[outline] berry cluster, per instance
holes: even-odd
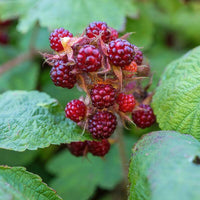
[[[105,156],[108,152],[110,148],[110,144],[108,140],[106,139],[104,139],[100,141],[94,141],[76,142],[71,142],[68,146],[68,148],[72,154],[78,157],[81,156],[86,156],[87,153],[90,153],[94,155],[95,156]]]
[[[109,26],[104,22],[93,22],[88,26],[80,37],[73,37],[72,33],[62,28],[54,30],[50,35],[49,39],[51,48],[57,52],[53,55],[49,54],[44,54],[45,59],[52,67],[50,76],[55,85],[66,88],[71,89],[77,84],[78,87],[83,89],[87,94],[85,98],[81,97],[68,103],[65,109],[66,117],[72,120],[85,129],[89,131],[94,139],[97,139],[101,141],[72,142],[69,146],[70,151],[77,156],[84,155],[89,152],[98,156],[103,156],[108,152],[110,145],[107,139],[113,134],[117,126],[117,118],[121,119],[124,125],[126,121],[133,121],[138,127],[145,128],[152,125],[155,121],[155,117],[151,108],[147,105],[140,105],[133,95],[134,91],[138,91],[139,85],[138,80],[143,78],[138,75],[137,71],[148,66],[143,59],[143,55],[139,48],[126,40],[128,33],[120,38],[117,31]]]

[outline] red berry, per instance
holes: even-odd
[[[87,37],[92,38],[93,38],[101,34],[101,37],[102,39],[105,43],[108,42],[111,34],[106,23],[104,22],[92,22],[94,23],[90,23],[88,27],[86,29],[86,33]]]
[[[77,157],[86,155],[87,153],[87,142],[70,142],[72,143],[68,144],[68,148],[73,155],[77,156]]]
[[[141,65],[143,60],[143,54],[140,50],[136,50],[135,53],[134,61],[139,65]]]
[[[9,42],[9,37],[7,33],[5,32],[0,32],[0,44],[5,45],[7,45]]]
[[[90,134],[91,133],[93,137],[93,138],[98,139],[102,139],[107,138],[111,136],[115,129],[117,124],[116,118],[117,117],[110,112],[106,111],[99,111],[97,112],[89,118],[88,126]]]
[[[58,61],[57,60],[51,70],[50,75],[50,76],[52,80],[56,86],[61,86],[61,87],[70,89],[73,88],[77,80],[76,81],[76,76],[70,71],[72,71],[74,67],[72,66],[68,66],[61,60]]]
[[[0,26],[8,26],[14,21],[11,19],[7,19],[9,20],[1,21],[0,19]]]
[[[86,114],[86,106],[83,101],[77,100],[73,100],[71,101],[67,104],[65,109],[66,117],[71,119],[72,120],[76,122],[79,122],[84,119],[84,118]]]
[[[156,118],[151,107],[148,105],[143,104],[139,105],[139,107],[140,109],[137,110],[132,113],[132,118],[134,122],[138,127],[143,128],[150,127],[156,120]]]
[[[78,68],[84,71],[89,72],[93,72],[98,70],[101,66],[101,55],[99,51],[95,46],[91,45],[84,45],[79,51],[78,55],[77,56],[77,64]]]
[[[64,50],[62,45],[61,42],[60,38],[69,37],[73,37],[73,34],[63,28],[58,28],[60,29],[55,29],[50,35],[49,39],[50,43],[50,47],[54,50],[58,52]]]
[[[134,108],[136,103],[133,95],[131,94],[127,94],[121,93],[118,95],[117,102],[119,105],[119,110],[125,113],[128,112],[132,112],[132,111]]]
[[[91,89],[90,93],[93,106],[99,108],[99,109],[106,108],[107,108],[113,105],[115,101],[116,95],[116,91],[114,87],[113,89],[113,86],[109,84],[97,84]]]
[[[134,61],[132,61],[129,65],[122,67],[123,70],[131,72],[136,72],[137,70],[137,63]]]
[[[88,143],[88,151],[94,155],[95,156],[105,156],[108,152],[110,149],[110,144],[107,139],[103,139],[102,141],[90,141],[86,142]]]
[[[110,27],[111,34],[110,37],[110,41],[115,40],[118,38],[118,34],[117,30],[114,29]]]
[[[134,58],[134,54],[135,54],[134,50],[134,46],[132,44],[125,40],[119,39],[118,39],[111,41],[109,44],[108,51],[108,55],[111,63],[117,66],[121,66],[122,67],[130,64],[131,62]]]

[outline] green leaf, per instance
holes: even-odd
[[[56,100],[51,98],[47,94],[34,91],[29,92],[23,91],[10,91],[5,93],[0,96],[0,127],[1,131],[0,138],[0,148],[10,149],[17,151],[23,151],[26,149],[35,150],[38,148],[43,148],[48,146],[51,144],[70,143],[68,142],[90,139],[90,138],[87,134],[81,135],[82,131],[77,125],[70,120],[66,118],[63,110]]]
[[[6,18],[14,16],[19,16],[19,20],[18,29],[22,32],[26,32],[36,23],[37,19],[42,27],[47,27],[51,29],[61,27],[65,27],[75,34],[82,33],[84,29],[90,22],[95,21],[105,21],[111,26],[117,29],[121,29],[124,27],[125,17],[128,16],[135,17],[137,13],[137,9],[134,5],[132,0],[120,1],[122,0],[95,0],[97,1],[89,0],[78,1],[68,0],[59,0],[55,1],[41,0],[29,0],[26,2],[19,0],[11,1],[3,0],[0,4],[0,17]]]
[[[34,200],[61,200],[61,199],[56,193],[56,192],[43,183],[41,178],[38,176],[26,171],[25,168],[19,167],[13,167],[13,168],[6,166],[0,166],[0,195],[1,199],[6,200],[12,200],[10,199],[19,200],[25,200],[29,199]]]
[[[146,135],[140,140],[136,144],[133,149],[133,153],[130,165],[129,172],[130,187],[129,196],[129,200],[169,200],[173,199],[192,200],[199,200],[200,192],[199,188],[200,184],[199,180],[200,178],[200,143],[190,135],[185,135],[172,131],[158,131]]]
[[[178,131],[182,133],[187,133],[193,135],[195,138],[200,139],[200,112],[199,108],[200,90],[200,78],[199,80],[200,72],[200,46],[187,53],[185,56],[184,56],[168,65],[162,77],[161,81],[161,85],[157,88],[156,93],[153,98],[153,106],[159,125],[162,130],[173,130]]]
[[[51,173],[56,175],[56,178],[52,180],[51,186],[54,187],[63,198],[67,200],[70,195],[70,200],[78,200],[76,199],[87,200],[93,194],[97,186],[106,189],[111,190],[121,181],[123,176],[122,171],[122,167],[119,152],[116,144],[111,146],[111,149],[104,159],[98,158],[100,157],[95,157],[90,154],[88,154],[87,158],[82,158],[71,155],[68,151],[64,151],[59,154],[48,163],[47,168]],[[130,156],[130,150],[133,145],[136,142],[136,138],[131,137],[127,137],[126,139],[127,155],[128,159]]]

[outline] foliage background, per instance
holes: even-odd
[[[57,98],[63,107],[71,100],[80,96],[80,92],[76,89],[69,90],[55,87],[52,83],[49,76],[50,67],[45,64],[38,52],[51,52],[49,45],[48,38],[50,31],[55,28],[62,27],[68,29],[74,34],[81,34],[85,27],[92,21],[105,21],[110,26],[116,29],[122,34],[126,32],[135,32],[130,38],[130,42],[143,48],[143,52],[148,59],[150,63],[153,76],[153,83],[150,90],[154,90],[165,67],[169,62],[179,57],[190,49],[200,44],[200,39],[199,35],[200,29],[199,23],[200,19],[200,5],[199,1],[191,0],[122,0],[59,0],[55,1],[41,0],[0,0],[0,20],[13,19],[11,25],[7,27],[0,27],[0,32],[6,32],[9,37],[9,45],[4,45],[0,44],[0,92],[2,93],[8,90],[35,90],[44,91],[52,97]],[[125,194],[121,191],[122,169],[116,143],[112,148],[111,152],[107,156],[105,161],[101,159],[89,156],[90,166],[88,166],[87,160],[78,159],[71,156],[68,152],[65,145],[57,146],[52,145],[47,148],[34,151],[26,151],[21,153],[4,150],[0,150],[0,164],[5,164],[11,166],[25,166],[28,170],[41,176],[46,183],[54,188],[63,199],[68,199],[69,194],[71,200],[82,199],[96,199],[100,200],[123,199]],[[130,152],[133,145],[141,135],[150,131],[159,129],[157,125],[151,128],[142,130],[133,127],[129,130],[123,131],[126,137],[127,157],[130,157]],[[80,188],[74,192],[74,188]]]

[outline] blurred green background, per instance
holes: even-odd
[[[80,92],[76,89],[69,90],[53,86],[49,76],[50,67],[43,60],[39,52],[47,52],[52,53],[48,42],[49,33],[55,28],[63,27],[67,29],[75,35],[82,33],[84,29],[90,22],[97,21],[105,21],[110,26],[118,30],[121,34],[128,32],[135,32],[128,40],[141,48],[143,52],[150,64],[153,75],[153,83],[150,89],[154,90],[159,80],[161,74],[168,63],[179,57],[190,49],[200,44],[200,2],[197,0],[129,0],[59,0],[55,1],[43,0],[0,0],[0,92],[2,93],[8,90],[36,90],[43,91],[55,98],[64,106],[69,101],[80,96]],[[22,153],[0,150],[0,164],[4,164],[12,166],[25,166],[28,170],[41,176],[45,182],[54,188],[63,199],[78,200],[90,199],[93,200],[120,200],[125,199],[125,194],[121,191],[122,169],[116,143],[107,156],[105,160],[89,156],[88,160],[93,164],[88,167],[86,161],[81,158],[75,158],[68,153],[65,145],[58,146],[54,146],[36,151],[27,151]],[[133,127],[129,130],[124,131],[127,151],[127,157],[130,156],[131,148],[137,140],[139,136],[152,130],[158,130],[157,124],[153,127],[148,129],[142,130]]]

